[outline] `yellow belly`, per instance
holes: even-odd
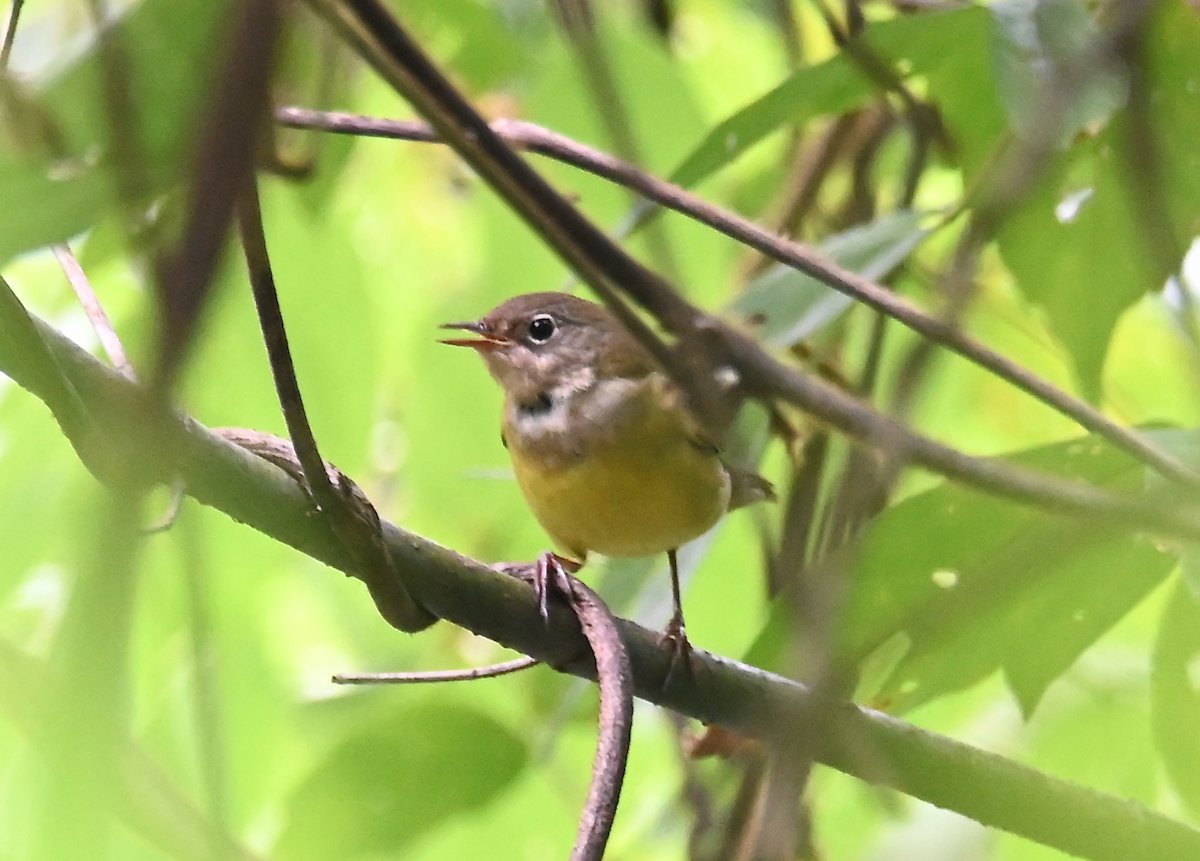
[[[517,480],[538,521],[562,550],[582,560],[589,551],[616,557],[642,557],[667,551],[699,536],[713,526],[728,506],[730,486],[726,470],[716,454],[696,448],[673,416],[665,415],[627,430],[618,441],[591,447],[583,460],[568,466],[547,467],[512,438],[508,441]]]

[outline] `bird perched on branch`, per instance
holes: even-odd
[[[480,320],[443,326],[472,333],[475,337],[442,341],[478,351],[505,394],[501,438],[511,457],[516,479],[537,520],[569,559],[551,557],[575,571],[592,552],[611,557],[644,557],[667,552],[670,566],[674,612],[663,634],[675,647],[673,664],[688,654],[676,555],[677,547],[711,529],[725,511],[772,496],[770,485],[759,477],[728,466],[685,409],[683,396],[648,352],[605,307],[564,293],[544,292],[518,296],[499,305]]]

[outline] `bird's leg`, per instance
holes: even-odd
[[[664,685],[664,689],[669,687],[677,669],[681,664],[690,675],[691,669],[690,657],[691,647],[686,635],[680,588],[676,550],[671,548],[668,554],[672,591],[673,613],[662,635],[661,642],[672,644],[672,654]]]
[[[548,601],[551,590],[556,589],[570,600],[572,593],[568,573],[574,573],[582,567],[582,563],[561,556],[548,550],[540,554],[534,565],[533,574],[533,584],[540,614],[544,622],[548,622]]]

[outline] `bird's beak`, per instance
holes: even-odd
[[[490,333],[482,321],[475,322],[447,323],[440,327],[444,329],[463,330],[476,334],[479,338],[449,339],[442,339],[439,343],[454,346],[469,347],[479,351],[486,351],[493,350],[512,344],[509,339]]]

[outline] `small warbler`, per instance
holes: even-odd
[[[444,328],[466,330],[478,337],[442,342],[476,349],[505,394],[501,438],[510,455],[516,479],[537,520],[558,546],[581,565],[590,551],[612,557],[645,557],[666,551],[672,580],[673,614],[664,634],[685,660],[688,652],[680,595],[676,549],[710,529],[726,510],[772,496],[766,480],[727,466],[684,408],[682,395],[647,351],[605,307],[563,293],[545,292],[518,296],[499,305],[479,321],[445,324]]]

